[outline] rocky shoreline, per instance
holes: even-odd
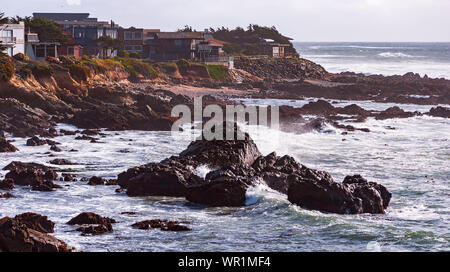
[[[50,138],[62,135],[74,136],[74,141],[88,141],[92,143],[102,143],[105,136],[98,129],[120,130],[169,131],[177,118],[169,116],[173,107],[182,104],[193,107],[193,93],[154,87],[164,81],[168,84],[189,84],[192,88],[231,89],[240,91],[233,94],[222,91],[211,92],[203,96],[204,106],[215,104],[224,107],[232,102],[228,98],[267,98],[301,100],[307,97],[320,98],[299,108],[288,106],[280,106],[281,130],[294,133],[324,130],[326,123],[346,131],[370,132],[363,124],[369,118],[380,120],[424,115],[449,118],[450,110],[446,105],[450,104],[450,81],[443,79],[432,79],[412,74],[388,77],[359,75],[351,73],[331,74],[313,63],[289,63],[289,69],[284,70],[282,63],[242,62],[238,64],[240,76],[246,75],[245,81],[239,82],[231,76],[226,82],[215,82],[206,77],[178,79],[168,77],[131,83],[117,70],[108,76],[92,75],[90,81],[75,80],[68,71],[59,71],[51,75],[31,76],[26,80],[15,77],[9,82],[0,82],[0,153],[20,152],[8,136],[27,138],[27,146],[49,146],[48,156],[54,156],[61,151],[60,144]],[[95,176],[79,180],[93,186],[119,186],[117,193],[125,192],[129,197],[144,196],[181,197],[193,204],[217,207],[239,207],[245,205],[248,189],[260,185],[264,185],[286,196],[289,202],[305,209],[341,214],[384,214],[389,205],[392,194],[383,185],[368,181],[360,175],[349,175],[341,182],[335,182],[329,173],[309,168],[289,156],[279,156],[274,152],[264,157],[249,135],[245,134],[244,141],[208,141],[199,137],[178,155],[167,158],[158,163],[151,163],[131,168],[110,180]],[[72,247],[50,235],[55,224],[42,215],[26,213],[13,218],[5,217],[0,220],[0,251],[74,251]],[[15,186],[25,186],[34,191],[47,192],[62,189],[55,181],[78,181],[76,174],[66,173],[58,174],[58,169],[35,163],[12,162],[2,170],[9,172],[0,182],[0,197],[4,202],[13,197]],[[98,235],[114,232],[114,220],[91,213],[83,213],[67,223],[83,235]],[[323,99],[361,100],[429,105],[436,105],[425,113],[405,111],[398,107],[391,107],[383,111],[368,110],[355,104],[339,107]],[[180,222],[163,219],[150,219],[138,222],[130,222],[130,227],[142,230],[155,229],[166,231],[188,231],[196,226],[189,227]],[[79,127],[78,131],[56,130],[57,123],[66,123]],[[53,159],[51,164],[64,166],[77,164],[71,160]],[[198,175],[196,169],[205,165],[212,169],[204,176]],[[360,123],[361,127],[345,124],[345,120]],[[242,133],[234,123],[231,134]],[[313,120],[301,117],[313,115]],[[281,75],[274,80],[273,74]]]

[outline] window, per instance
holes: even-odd
[[[142,33],[138,32],[135,32],[134,35],[134,39],[137,40],[141,40],[142,38]]]
[[[125,32],[124,35],[125,33],[124,38],[126,40],[132,40],[132,32]]]
[[[75,52],[74,47],[68,47],[67,50],[67,55],[70,56],[74,56],[75,54]]]
[[[182,40],[174,40],[174,43],[175,47],[180,48],[182,47]]]

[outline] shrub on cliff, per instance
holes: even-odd
[[[153,66],[157,66],[163,73],[169,74],[173,74],[177,72],[178,71],[178,67],[177,67],[176,63],[172,62],[167,62],[169,63],[158,63]]]
[[[89,66],[82,64],[71,64],[69,67],[69,71],[71,76],[77,80],[86,81],[89,77],[91,70],[89,67]]]
[[[228,76],[228,68],[222,65],[207,65],[207,68],[210,75],[212,79],[221,81],[226,79]]]
[[[7,56],[7,55],[0,52],[0,80],[7,82],[10,81],[10,80],[14,74],[15,70],[14,64],[11,58]]]
[[[139,74],[146,78],[153,79],[157,77],[158,75],[158,71],[153,68],[150,64],[135,59],[129,58],[115,58],[125,69],[129,74],[129,79],[133,81],[135,81],[139,78]]]
[[[35,65],[31,70],[34,76],[37,77],[48,77],[52,76],[53,72],[53,68],[49,65]]]
[[[190,66],[190,62],[185,59],[181,59],[177,61],[176,64],[178,67],[179,68],[185,68]]]
[[[93,57],[83,56],[81,62],[81,63],[86,65],[90,67],[95,73],[99,74],[103,74],[108,71],[113,71],[118,66],[124,67],[120,63],[112,59],[100,59]]]

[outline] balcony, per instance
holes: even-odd
[[[0,37],[0,42],[4,44],[15,44],[16,42],[16,37]]]

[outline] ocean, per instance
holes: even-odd
[[[351,71],[368,75],[373,74],[392,75],[399,74],[401,75],[410,72],[418,73],[422,76],[427,75],[433,78],[443,78],[450,79],[450,43],[377,43],[351,42],[339,43],[329,42],[325,43],[303,42],[294,42],[294,45],[301,57],[311,60],[321,65],[330,72],[340,72]]]
[[[385,185],[393,194],[391,203],[384,215],[338,215],[303,209],[290,203],[285,196],[261,185],[248,191],[246,206],[235,208],[211,208],[190,203],[183,198],[163,197],[128,197],[125,193],[115,193],[116,186],[90,186],[83,182],[56,182],[64,188],[49,192],[35,192],[26,187],[17,186],[13,193],[18,198],[0,199],[0,218],[30,211],[45,215],[56,223],[54,235],[83,251],[450,251],[450,140],[450,119],[422,116],[416,116],[411,118],[380,120],[369,118],[364,124],[347,122],[358,127],[368,127],[372,132],[353,132],[343,136],[340,129],[329,127],[326,131],[301,134],[286,133],[262,127],[244,126],[264,155],[274,151],[280,155],[289,154],[308,167],[327,171],[340,183],[346,175],[361,174],[369,180]],[[69,170],[83,177],[100,176],[106,178],[116,178],[119,173],[131,167],[161,160],[184,150],[192,139],[191,133],[200,133],[189,126],[184,131],[173,135],[169,132],[123,131],[102,131],[107,135],[100,144],[74,140],[74,136],[60,136],[52,139],[61,143],[62,151],[56,156],[78,163]],[[97,236],[82,236],[66,223],[77,214],[88,211],[112,218],[119,222],[113,225],[114,232]],[[35,162],[49,165],[48,146],[28,147],[24,138],[13,138],[15,146],[19,148],[20,152],[3,154],[0,158],[0,169],[13,161]],[[176,233],[157,230],[139,230],[131,228],[131,224],[148,219],[166,219],[189,222],[193,231]],[[289,105],[299,107],[317,98],[308,98],[304,100],[270,100],[242,99],[246,105]],[[392,105],[365,101],[363,108],[381,110]],[[400,104],[406,110],[428,111],[432,106]],[[74,126],[59,124],[58,129],[75,130]],[[206,165],[197,169],[200,176],[209,171]],[[334,101],[340,107],[355,101]],[[136,212],[132,216],[121,212]],[[1,179],[7,171],[0,171]],[[80,152],[69,152],[73,148]]]

